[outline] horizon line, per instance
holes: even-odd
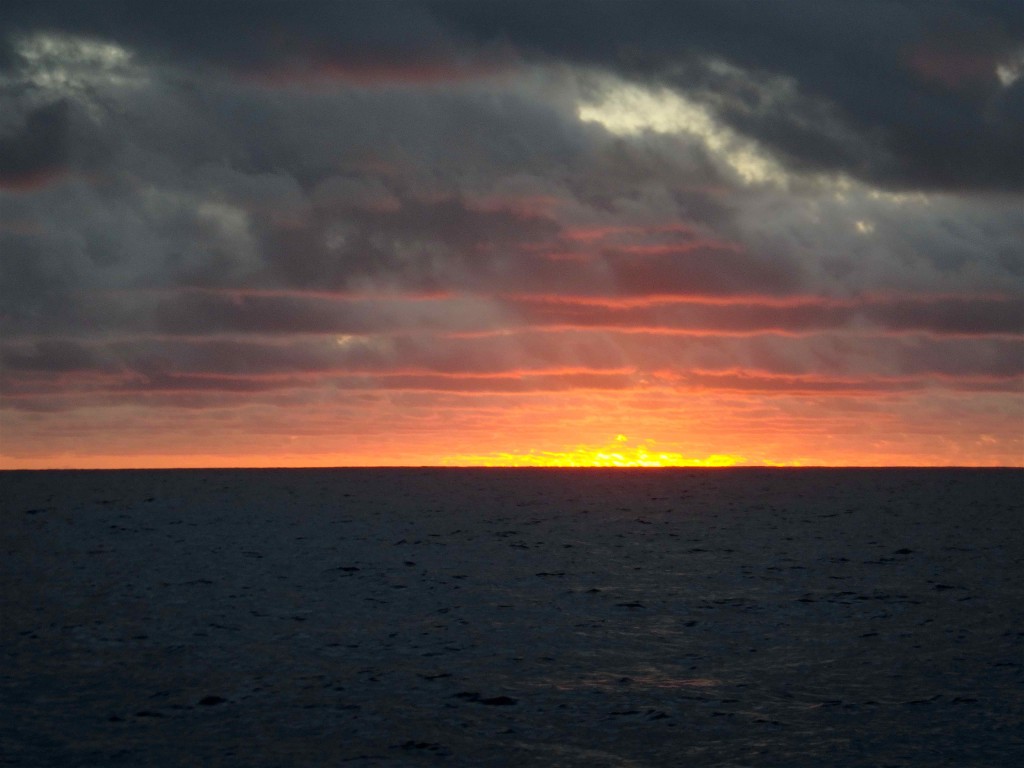
[[[430,464],[418,465],[382,464],[381,465],[235,466],[119,467],[53,467],[37,468],[0,467],[0,473],[19,472],[148,472],[203,471],[234,471],[377,470],[496,470],[557,471],[561,470],[584,471],[607,470],[614,471],[632,470],[649,471],[680,470],[696,471],[754,470],[1024,470],[1024,464],[1018,465],[995,464],[987,465],[810,465],[739,464],[722,466],[692,466],[682,465],[648,466],[639,465],[627,466],[601,465],[588,466],[572,465],[557,466],[543,465],[452,465]]]

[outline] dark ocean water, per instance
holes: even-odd
[[[337,470],[0,473],[0,766],[526,765],[559,766],[1016,766],[1024,761],[1024,472],[1017,470],[393,470]]]

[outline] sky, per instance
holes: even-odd
[[[1024,6],[1017,0],[920,1],[781,0],[390,2],[7,1],[0,19],[0,468],[535,464],[720,465],[1024,465]]]

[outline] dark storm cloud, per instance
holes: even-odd
[[[411,62],[433,59],[450,45],[435,21],[414,3],[306,2],[283,3],[272,0],[249,0],[245,2],[205,2],[201,0],[183,0],[174,4],[128,0],[100,0],[83,4],[74,0],[40,3],[33,0],[14,0],[6,4],[4,28],[8,35],[38,31],[61,31],[113,40],[153,58],[219,66],[255,74],[293,71],[299,73],[332,60],[350,60],[359,65],[374,61],[385,64],[405,60]],[[17,59],[8,42],[2,61],[8,64]]]
[[[875,2],[865,5],[834,0],[814,3],[713,0],[631,3],[558,3],[511,0],[495,3],[434,3],[438,15],[480,40],[506,39],[522,50],[608,68],[644,79],[666,83],[710,104],[734,128],[765,143],[796,167],[845,172],[868,181],[894,187],[1022,189],[1024,177],[1024,78],[1007,87],[997,79],[996,66],[1024,50],[1024,8],[1018,2]],[[779,76],[796,82],[797,94],[778,94]],[[741,72],[719,67],[715,59],[743,68]]]
[[[199,291],[182,291],[160,298],[154,302],[155,327],[161,334],[201,336],[227,333],[269,335],[296,334],[387,334],[416,331],[475,331],[500,329],[508,319],[501,308],[486,300],[454,296],[390,296],[244,295]]]
[[[112,397],[158,392],[264,393],[301,387],[508,391],[577,386],[627,388],[650,372],[762,391],[901,391],[954,379],[1011,393],[1019,385],[1021,316],[1022,228],[1013,196],[988,193],[1021,188],[1021,81],[1000,83],[994,67],[1024,45],[1024,24],[1010,3],[571,2],[151,3],[10,2],[3,12],[0,94],[0,320],[3,393],[25,399],[99,391]],[[643,128],[633,133],[582,118],[576,108],[625,83],[670,90],[708,111],[709,130]],[[752,182],[736,169],[730,152],[752,147],[782,169]],[[873,187],[813,174],[840,172],[892,190],[925,190],[929,195],[889,195]]]
[[[9,371],[52,374],[76,371],[110,372],[116,370],[109,356],[105,355],[102,350],[73,341],[43,340],[32,344],[12,345],[3,347],[0,353],[3,364],[0,368]]]
[[[365,210],[339,218],[337,208],[316,215],[308,227],[279,226],[267,233],[272,272],[287,285],[327,288],[357,284],[361,278],[375,278],[384,283],[400,280],[404,287],[426,291],[441,290],[453,285],[466,285],[472,272],[487,274],[494,263],[514,252],[518,245],[547,241],[561,229],[557,223],[547,217],[508,210],[482,210],[471,207],[466,200],[452,197],[428,201],[402,196],[396,196],[394,210]],[[333,246],[330,231],[342,223]]]
[[[706,295],[759,292],[770,294],[791,292],[799,286],[799,276],[792,262],[763,259],[735,248],[699,244],[696,248],[669,247],[652,253],[611,250],[605,254],[605,258],[614,275],[620,293],[624,295],[656,295],[660,293],[687,295]]]
[[[689,372],[735,372],[739,370],[788,376],[979,377],[1000,378],[1015,388],[1024,372],[1024,347],[1018,339],[983,338],[966,347],[954,339],[921,337],[850,338],[840,334],[816,336],[798,348],[779,336],[679,339],[654,333],[627,346],[604,332],[570,331],[557,334],[529,331],[521,333],[447,338],[414,332],[385,338],[312,338],[269,341],[222,339],[151,339],[96,343],[71,341],[4,344],[0,349],[6,392],[21,393],[42,387],[46,392],[67,387],[68,382],[53,378],[54,374],[82,375],[80,387],[106,381],[117,387],[127,382],[159,382],[175,376],[241,377],[306,376],[309,381],[333,375],[371,374],[380,375],[431,373],[459,377],[487,375],[520,376],[569,370],[659,372],[686,379]]]
[[[520,0],[359,3],[297,2],[199,3],[120,2],[16,2],[5,10],[5,37],[35,30],[60,30],[115,40],[149,59],[215,67],[249,76],[418,81],[432,76],[452,77],[458,67],[484,66],[513,59],[568,62],[601,68],[643,81],[666,84],[706,104],[735,129],[762,142],[795,168],[845,173],[891,188],[1021,190],[1024,180],[1024,77],[1005,85],[996,75],[996,67],[1024,51],[1024,8],[1013,0],[965,0],[961,2],[901,2],[881,0],[865,5],[834,0],[813,3],[710,0],[629,2]]]
[[[48,177],[64,170],[68,157],[67,137],[68,133],[68,105],[64,102],[56,102],[32,110],[20,125],[9,126],[7,133],[0,132],[0,188],[25,188],[44,183]]]

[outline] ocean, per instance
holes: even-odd
[[[942,766],[1011,766],[1024,760],[1024,471],[989,469],[423,469],[0,472],[0,765],[25,766]]]

